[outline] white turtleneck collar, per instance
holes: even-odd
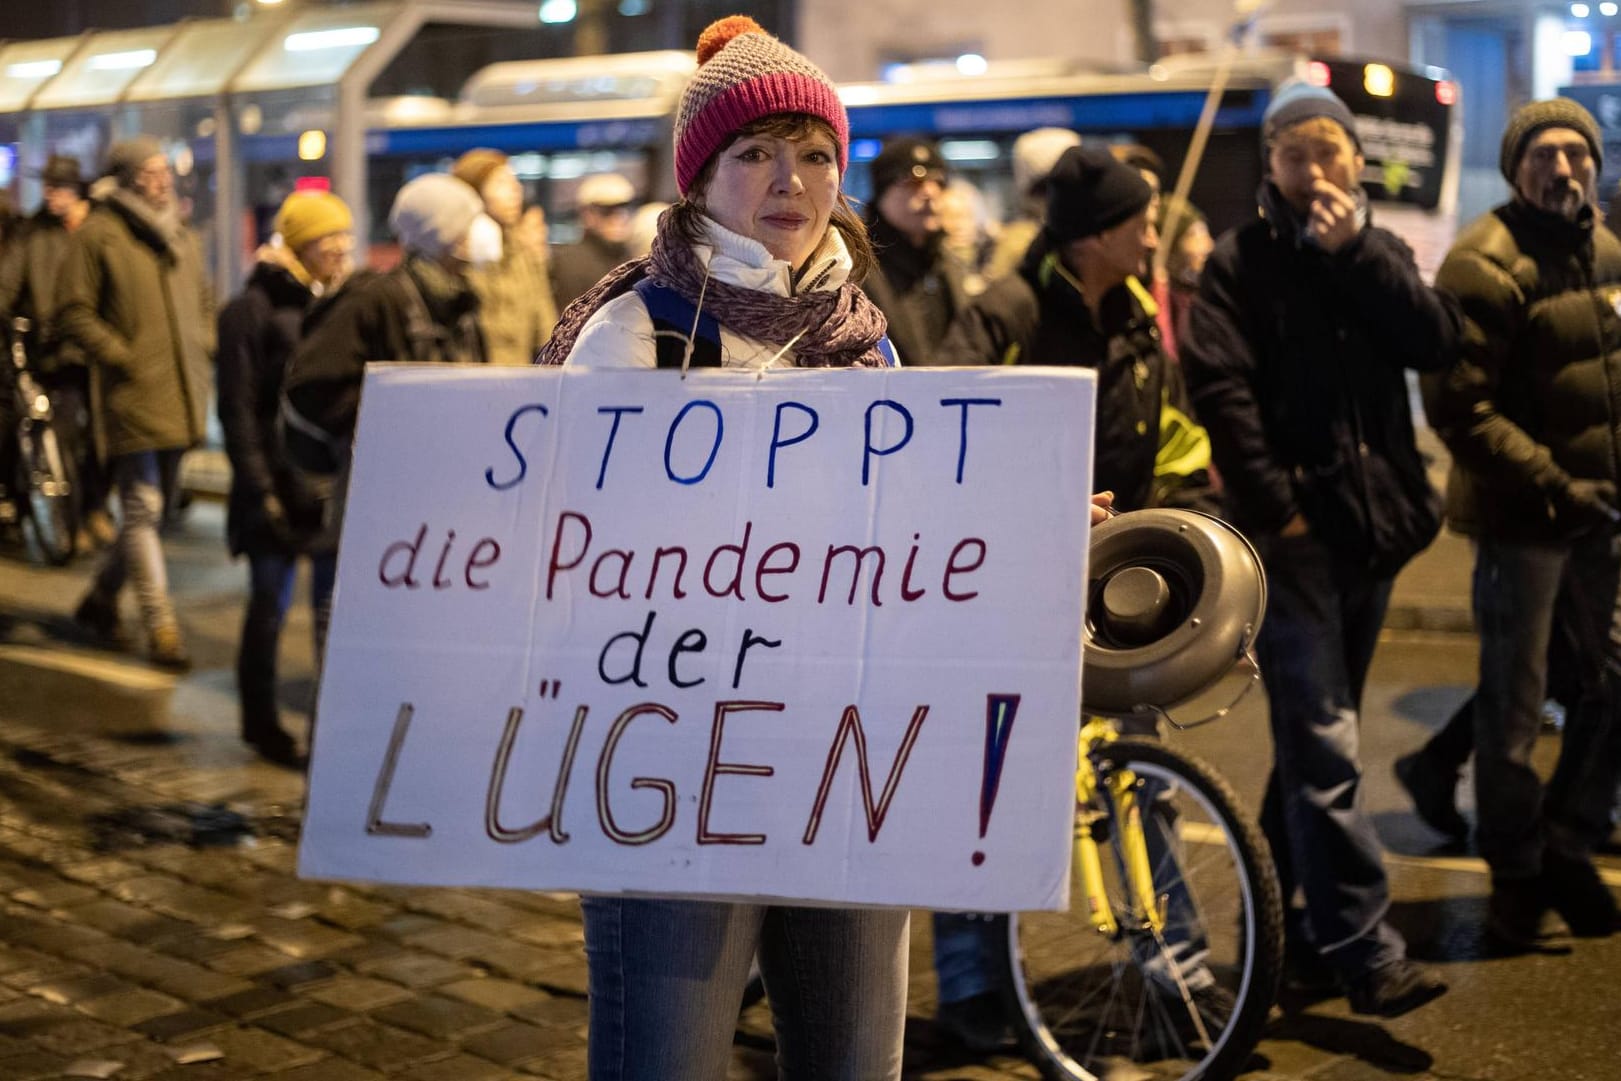
[[[775,257],[760,242],[732,231],[707,216],[704,220],[707,242],[695,246],[695,253],[715,278],[737,286],[770,292],[785,297],[795,294],[793,269],[787,261]],[[830,225],[822,244],[811,257],[801,278],[799,292],[834,290],[845,284],[853,268],[853,261],[839,230]]]

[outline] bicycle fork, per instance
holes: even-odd
[[[1116,737],[1108,722],[1093,718],[1083,726],[1076,779],[1077,805],[1084,809],[1076,831],[1074,858],[1079,872],[1091,924],[1102,935],[1114,937],[1120,933],[1120,922],[1112,907],[1105,884],[1099,834],[1112,826],[1118,839],[1123,881],[1131,908],[1131,917],[1159,938],[1165,924],[1165,906],[1156,893],[1137,789],[1137,778],[1130,770],[1114,769],[1100,776],[1085,748]]]

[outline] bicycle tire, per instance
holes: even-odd
[[[1100,774],[1128,768],[1137,776],[1140,795],[1157,791],[1152,812],[1157,822],[1174,826],[1160,834],[1168,858],[1155,858],[1154,881],[1161,900],[1185,886],[1194,919],[1170,920],[1160,937],[1125,915],[1115,936],[1103,936],[1088,919],[1084,892],[1075,881],[1070,913],[1030,913],[999,917],[996,930],[1009,1017],[1024,1052],[1050,1081],[1100,1081],[1121,1074],[1164,1081],[1230,1081],[1242,1070],[1258,1043],[1276,996],[1283,958],[1283,907],[1275,867],[1264,837],[1225,780],[1205,763],[1148,740],[1123,739],[1096,747],[1091,755]],[[1110,902],[1117,914],[1130,913],[1121,890],[1119,832],[1105,819],[1099,841]],[[1209,951],[1178,983],[1170,940],[1185,932]],[[1226,993],[1187,989],[1207,979]],[[1198,1005],[1199,1025],[1188,1006]]]
[[[62,566],[70,562],[76,553],[77,517],[74,503],[76,492],[67,459],[63,456],[54,428],[31,424],[19,442],[21,449],[19,469],[26,493],[28,516],[34,537],[44,558],[53,565]]]

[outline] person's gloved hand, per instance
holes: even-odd
[[[1557,499],[1555,508],[1559,522],[1574,532],[1583,532],[1602,527],[1613,527],[1621,523],[1621,509],[1618,505],[1617,485],[1609,481],[1574,478],[1564,488]]]

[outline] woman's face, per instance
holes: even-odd
[[[798,269],[822,244],[839,191],[837,148],[832,138],[814,129],[797,139],[761,134],[743,136],[719,152],[714,173],[703,194],[702,207],[707,214],[729,230],[759,241],[771,254]]]

